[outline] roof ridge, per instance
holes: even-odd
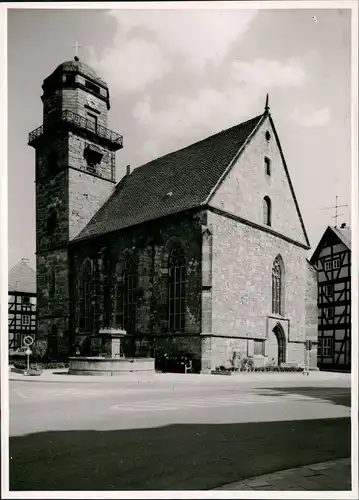
[[[152,160],[140,166],[136,167],[130,175],[124,175],[116,185],[113,192],[78,235],[74,238],[73,242],[126,228],[132,226],[201,206],[228,166],[238,152],[246,142],[247,138],[263,119],[264,114],[262,113],[243,122],[206,137],[196,142]],[[176,185],[176,193],[171,192]]]
[[[137,170],[147,166],[153,163],[163,159],[171,155],[190,148],[208,140],[212,140],[214,138],[234,130],[238,127],[246,126],[251,121],[259,120],[263,116],[263,112],[261,114],[254,117],[243,122],[237,124],[226,129],[224,129],[219,132],[213,134],[181,148],[172,151],[147,162],[135,168],[132,173],[133,173]]]

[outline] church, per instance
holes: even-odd
[[[305,356],[305,341],[310,338],[316,347],[317,333],[317,270],[306,260],[310,245],[283,153],[267,101],[262,114],[182,149],[163,156],[135,169],[116,182],[116,154],[123,146],[123,136],[106,128],[110,103],[108,84],[76,56],[74,60],[62,63],[42,82],[43,124],[29,134],[29,145],[35,149],[36,183],[37,307],[37,336],[48,340],[49,353],[53,358],[64,359],[78,352],[89,354],[89,339],[95,338],[101,328],[121,328],[127,332],[124,355],[157,358],[166,354],[186,356],[192,360],[194,371],[205,373],[227,363],[235,353],[253,357],[257,366],[269,362],[303,365]],[[316,351],[311,359],[316,365]]]

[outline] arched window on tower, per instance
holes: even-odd
[[[135,330],[136,318],[135,290],[136,268],[133,257],[129,256],[126,260],[124,267],[122,271],[118,265],[116,291],[116,324],[130,333]]]
[[[283,272],[282,263],[280,257],[278,257],[273,261],[272,272],[272,313],[283,315]]]
[[[269,197],[267,195],[263,200],[263,221],[265,225],[271,226],[271,201]]]
[[[79,291],[79,298],[80,312],[79,325],[82,330],[92,332],[93,326],[93,316],[94,310],[92,302],[94,294],[94,279],[92,266],[90,261],[86,260],[83,265],[81,271]]]
[[[183,331],[185,328],[185,298],[186,276],[186,267],[184,251],[180,245],[176,245],[171,252],[169,256],[169,263],[168,270],[169,276],[168,283],[169,287],[168,296],[169,303],[168,304],[168,326],[170,331]]]

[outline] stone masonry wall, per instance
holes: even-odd
[[[281,157],[279,148],[274,136],[274,132],[267,117],[233,167],[210,201],[210,205],[226,211],[263,226],[263,200],[266,196],[270,197],[272,208],[272,229],[303,244],[306,244],[304,235]],[[271,175],[266,174],[265,157],[269,158],[271,162]],[[269,140],[265,139],[267,130],[271,136]]]
[[[36,183],[36,228],[37,252],[52,248],[50,247],[66,244],[68,240],[68,176],[66,170],[62,170],[45,181]]]
[[[69,240],[75,238],[87,224],[99,209],[110,197],[114,189],[115,183],[111,182],[112,170],[115,160],[114,153],[102,146],[96,144],[92,141],[86,140],[72,133],[69,133],[68,142],[68,149],[69,183],[68,187],[69,197]],[[95,166],[96,171],[96,175],[93,175],[87,171],[87,162],[84,155],[85,148],[90,145],[94,147],[103,154],[100,163]],[[82,172],[78,171],[77,169],[84,171]]]
[[[75,325],[78,342],[82,342],[86,336],[97,332],[101,325],[107,325],[110,317],[113,326],[122,327],[116,323],[115,309],[116,305],[116,276],[121,273],[127,256],[131,255],[136,262],[137,272],[135,290],[136,300],[136,330],[128,333],[128,337],[136,337],[137,354],[155,348],[168,350],[170,345],[176,350],[190,349],[199,360],[200,356],[201,304],[201,218],[190,213],[170,217],[105,236],[72,244],[71,249],[74,266],[73,281],[73,303],[77,305]],[[168,259],[172,246],[179,242],[184,249],[187,265],[185,330],[181,332],[168,332]],[[82,265],[86,259],[99,262],[99,277],[98,308],[100,312],[95,323],[93,332],[81,331],[79,324],[79,285]],[[106,299],[105,289],[110,290],[110,298]]]
[[[86,146],[93,146],[103,155],[100,163],[95,166],[96,174],[107,180],[111,180],[111,167],[113,163],[113,153],[106,148],[90,140],[86,139],[86,140],[79,136],[70,132],[68,138],[68,166],[86,171],[88,171],[88,167],[87,162],[84,156],[84,151]]]
[[[108,114],[106,102],[92,94],[82,89],[76,88],[73,89],[69,88],[64,88],[62,91],[62,110],[70,110],[86,118],[88,112],[98,117],[97,118],[98,125],[100,125],[107,128]],[[90,94],[91,98],[97,105],[96,109],[92,109],[89,107],[87,98]],[[77,81],[78,79],[80,84],[85,82],[84,78],[77,74]]]
[[[69,286],[68,255],[67,248],[42,252],[37,254],[37,332],[38,338],[48,340],[50,352],[52,350],[54,359],[66,358],[68,354],[70,340],[69,319]]]
[[[212,228],[213,244],[212,335],[216,336],[253,339],[267,339],[274,335],[268,328],[268,318],[271,314],[272,283],[271,279],[273,260],[280,254],[284,264],[284,318],[290,321],[287,341],[304,343],[306,336],[306,307],[307,273],[306,250],[270,234],[250,227],[225,217],[208,212],[208,225]],[[232,340],[216,340],[218,349],[226,352],[227,358]],[[298,358],[296,347],[288,345],[286,361],[290,362],[293,357]],[[273,321],[282,321],[282,316]]]

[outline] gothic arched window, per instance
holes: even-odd
[[[136,267],[133,257],[128,257],[125,263],[125,265],[122,271],[118,269],[116,289],[116,323],[127,332],[133,332],[135,328],[135,318],[136,314],[135,293]]]
[[[185,327],[185,294],[186,272],[186,268],[184,251],[180,245],[177,245],[171,252],[169,256],[169,264],[168,268],[169,276],[168,282],[169,288],[168,297],[169,301],[168,314],[169,314],[168,321],[169,330],[174,331],[183,331]]]
[[[282,314],[283,310],[282,295],[283,281],[282,283],[283,276],[281,263],[278,257],[273,261],[272,274],[272,313],[277,314]]]
[[[263,221],[265,225],[271,226],[271,202],[270,198],[266,196],[263,201]]]
[[[79,325],[81,329],[88,331],[92,331],[93,327],[93,314],[94,310],[92,302],[94,295],[94,282],[93,271],[92,266],[90,261],[86,260],[83,266],[81,271],[79,292],[80,314],[80,318]]]

